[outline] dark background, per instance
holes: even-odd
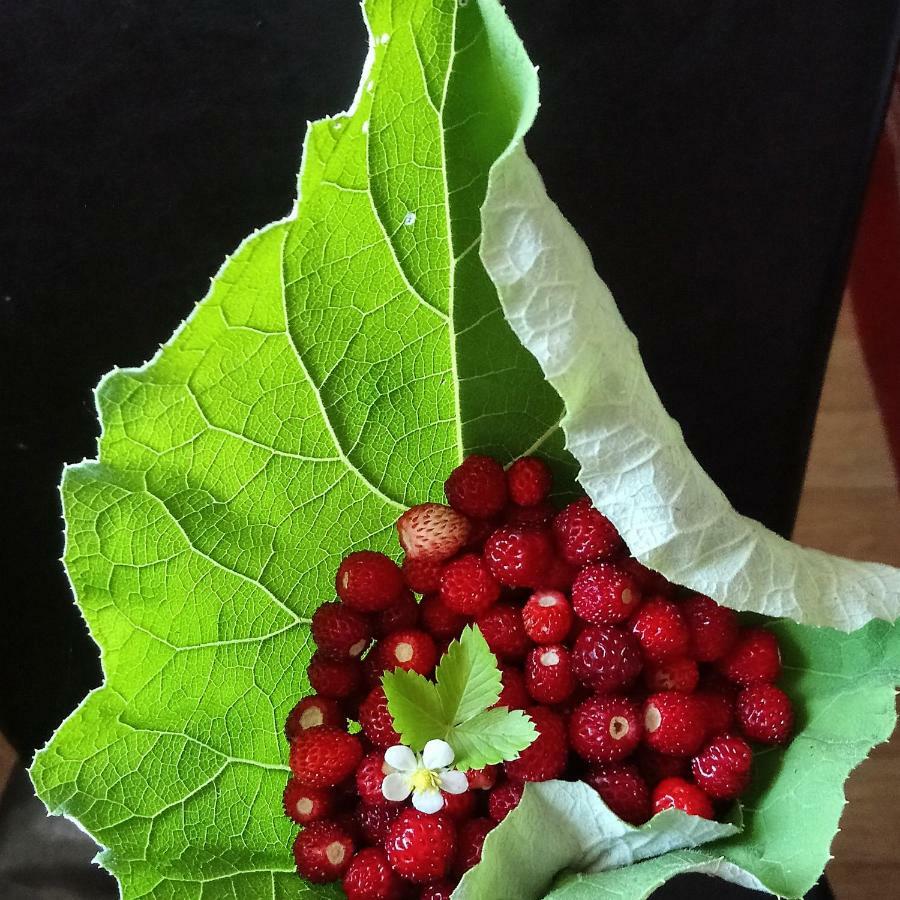
[[[62,528],[57,491],[62,465],[94,454],[97,425],[90,392],[104,371],[145,361],[193,307],[223,259],[249,231],[289,212],[306,120],[345,108],[352,98],[364,54],[364,33],[355,0],[159,0],[151,4],[120,0],[0,3],[0,361],[4,404],[0,506],[7,523],[0,591],[4,621],[0,630],[0,728],[27,759],[99,678],[96,651],[86,636],[60,566]],[[683,424],[688,443],[739,509],[785,534],[791,530],[825,360],[868,166],[893,65],[900,19],[898,0],[758,0],[750,3],[725,0],[509,0],[508,9],[542,73],[543,108],[528,145],[555,199],[585,238],[642,345],[646,363],[667,406]]]

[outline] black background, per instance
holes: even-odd
[[[2,509],[8,528],[3,542],[0,727],[27,758],[99,678],[96,652],[87,638],[59,564],[62,534],[57,489],[62,465],[94,454],[97,426],[90,390],[110,367],[144,362],[190,310],[227,253],[251,230],[289,212],[306,120],[347,107],[365,54],[363,28],[354,0],[84,0],[77,2],[0,3],[0,199],[0,331],[3,343]],[[818,390],[871,151],[879,127],[898,34],[898,0],[756,0],[590,0],[512,0],[507,6],[542,74],[543,109],[528,144],[553,196],[586,240],[641,343],[650,373],[699,458],[741,511],[787,534],[793,520]]]

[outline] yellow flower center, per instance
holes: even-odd
[[[420,792],[440,789],[440,776],[435,772],[426,768],[419,768],[411,775],[411,783],[415,791]]]

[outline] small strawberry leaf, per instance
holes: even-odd
[[[522,711],[500,707],[485,710],[454,727],[452,734],[452,743],[456,757],[456,766],[462,770],[475,769],[513,759],[533,742],[538,734],[531,719]]]
[[[394,721],[394,728],[401,736],[402,742],[416,751],[422,751],[428,740],[437,737],[443,738],[447,730],[447,723],[437,690],[433,683],[418,673],[397,669],[382,675],[382,682],[388,701],[388,707]]]
[[[496,703],[502,689],[501,676],[497,662],[480,630],[476,627],[467,626],[459,638],[451,643],[436,669],[436,685],[446,721],[457,723],[463,722]]]

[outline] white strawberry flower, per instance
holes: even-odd
[[[451,794],[462,794],[468,789],[468,780],[464,773],[450,768],[454,760],[454,751],[447,742],[440,740],[429,740],[420,756],[404,745],[394,745],[385,751],[385,763],[392,770],[382,781],[382,792],[385,798],[392,801],[403,801],[412,794],[412,805],[421,812],[431,814],[441,811],[445,803],[441,791]]]

